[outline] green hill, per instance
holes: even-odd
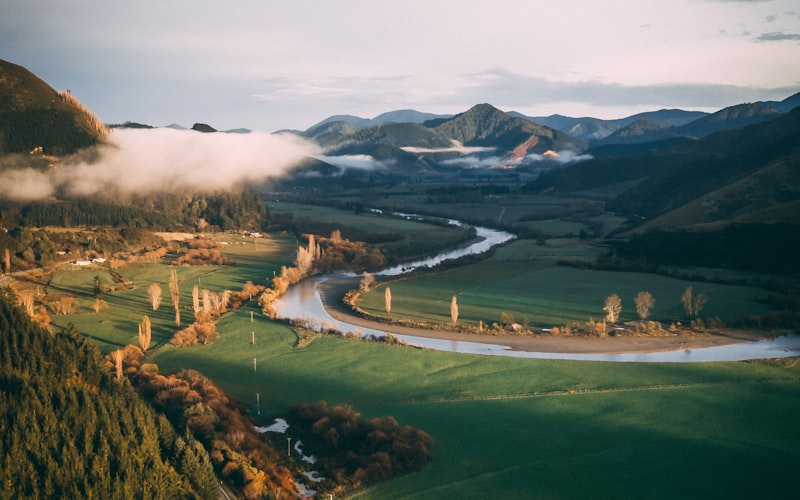
[[[9,153],[27,153],[39,148],[42,153],[57,155],[69,154],[83,148],[97,144],[105,138],[108,130],[103,123],[74,97],[69,91],[58,92],[26,69],[6,61],[0,60],[0,152]]]
[[[640,218],[643,222],[659,217],[658,227],[685,227],[712,222],[722,224],[733,219],[759,223],[758,212],[766,217],[765,222],[775,222],[780,212],[780,221],[797,222],[797,211],[777,209],[780,205],[797,201],[800,190],[796,173],[798,156],[800,152],[800,108],[771,121],[720,133],[679,145],[669,150],[649,154],[601,158],[579,163],[543,176],[524,187],[524,191],[537,192],[548,190],[561,192],[578,191],[629,182],[635,184],[607,204],[608,209]]]
[[[542,153],[548,150],[561,150],[584,151],[586,142],[563,133],[522,118],[512,116],[488,104],[479,104],[464,112],[444,121],[426,122],[432,129],[443,136],[456,140],[467,146],[491,146],[509,152],[535,136],[538,140],[528,153]]]

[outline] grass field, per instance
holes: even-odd
[[[580,245],[554,242],[541,247],[523,239],[498,250],[489,260],[446,272],[395,280],[362,295],[357,305],[371,314],[385,316],[384,286],[390,286],[392,294],[392,316],[412,320],[446,323],[450,321],[450,298],[456,294],[459,307],[459,321],[472,324],[482,321],[486,325],[499,321],[501,312],[512,314],[520,322],[548,326],[587,321],[590,317],[600,321],[604,316],[603,305],[606,297],[616,292],[623,300],[622,322],[638,319],[633,298],[639,291],[648,290],[656,300],[650,319],[668,322],[685,318],[680,298],[686,287],[692,285],[695,293],[704,293],[710,298],[700,316],[707,318],[719,318],[726,321],[766,312],[770,309],[762,302],[769,292],[757,288],[693,282],[651,274],[596,271],[555,265],[557,260],[579,260],[591,255],[592,250]]]
[[[797,496],[793,473],[800,458],[800,428],[795,424],[800,410],[800,366],[783,367],[765,362],[680,364],[608,363],[520,359],[428,351],[321,336],[303,349],[295,349],[296,336],[288,326],[268,320],[253,303],[221,318],[216,326],[222,337],[215,344],[178,349],[167,344],[150,357],[165,374],[184,368],[198,369],[257,416],[256,397],[259,393],[262,423],[284,413],[294,401],[348,403],[368,417],[387,415],[429,432],[435,440],[431,463],[422,471],[355,493],[357,499],[522,498],[783,498]],[[449,297],[457,293],[463,320],[498,320],[500,310],[551,323],[600,317],[604,297],[617,292],[624,300],[624,317],[632,312],[632,295],[640,289],[651,290],[657,301],[656,316],[680,314],[679,295],[687,283],[651,275],[598,273],[551,265],[557,259],[589,259],[595,250],[564,240],[541,246],[525,240],[500,248],[490,260],[445,273],[392,282],[393,311],[402,313],[412,294],[427,308],[426,316],[449,322]],[[136,288],[104,296],[111,308],[98,316],[89,312],[95,270],[57,273],[51,284],[53,293],[83,293],[81,314],[52,317],[60,326],[71,320],[106,352],[136,340],[136,326],[145,312],[153,318],[154,347],[162,346],[175,331],[167,286],[170,267],[156,265],[120,271]],[[240,288],[247,279],[263,285],[275,269],[291,260],[296,243],[293,238],[252,241],[228,234],[224,251],[239,264],[229,267],[180,267],[181,304],[191,308],[191,286],[198,282],[214,291]],[[721,316],[758,309],[757,289],[717,287],[697,283],[695,290],[710,295],[706,313]],[[150,308],[145,289],[152,282],[161,282],[165,299],[157,314]],[[383,311],[383,290],[364,298],[375,301],[375,312]]]
[[[627,364],[530,360],[452,354],[321,337],[304,349],[293,349],[294,335],[287,327],[258,318],[252,324],[246,311],[240,311],[220,321],[221,339],[214,345],[162,350],[155,359],[164,372],[190,367],[202,371],[255,413],[256,392],[260,394],[260,410],[265,421],[282,413],[294,401],[324,401],[349,404],[367,416],[394,415],[400,422],[422,428],[435,438],[432,461],[423,471],[358,493],[355,498],[562,498],[566,497],[635,498],[783,497],[794,490],[791,471],[797,462],[800,433],[794,419],[800,408],[800,370],[757,363],[676,364]],[[256,345],[250,345],[251,331],[256,333]]]

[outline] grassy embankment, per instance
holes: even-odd
[[[263,418],[279,415],[294,401],[348,403],[367,416],[393,415],[400,421],[428,431],[434,438],[433,461],[424,471],[361,492],[359,498],[439,498],[621,497],[735,497],[788,496],[793,490],[791,468],[797,462],[800,434],[794,420],[800,408],[800,369],[757,363],[661,364],[625,364],[532,360],[463,355],[320,337],[303,349],[294,349],[296,337],[287,326],[269,321],[251,306],[227,315],[217,323],[222,338],[213,345],[162,349],[155,358],[163,373],[189,367],[203,372],[239,401],[252,407],[259,392]],[[53,317],[58,323],[72,320],[86,333],[100,339],[105,351],[136,340],[136,324],[144,313],[150,313],[161,343],[173,332],[165,265],[125,272],[125,277],[139,284],[136,289],[107,296],[112,308],[99,316],[88,313],[70,317]],[[228,246],[224,250],[241,264],[227,268],[181,268],[182,304],[191,305],[191,287],[201,274],[202,286],[218,291],[224,288],[238,289],[245,280],[259,281],[288,260],[295,241],[272,240],[248,259],[245,246]],[[531,267],[519,273],[519,260],[503,260],[504,252],[525,254],[522,246],[509,246],[484,264],[417,280],[427,280],[441,304],[448,305],[451,283],[467,283],[470,273],[509,290],[498,297],[510,297],[523,289],[518,274],[577,272],[572,268]],[[556,307],[577,309],[580,320],[590,310],[601,309],[604,295],[615,292],[628,297],[619,286],[598,292],[599,298],[567,289],[564,275],[555,274],[548,283],[537,277]],[[164,283],[165,302],[156,316],[148,306],[145,284],[149,279]],[[78,284],[74,276],[88,276],[81,287],[91,286],[93,271],[83,271],[54,279],[63,285]],[[587,288],[607,281],[582,270],[578,275]],[[405,294],[391,284],[399,309]],[[709,291],[708,311],[721,294]],[[640,276],[624,280],[638,290]],[[517,311],[497,298],[501,310]],[[466,299],[460,315],[471,316]],[[438,317],[450,318],[446,306]],[[655,286],[648,286],[656,298],[660,298]],[[256,333],[256,344],[251,346],[251,331]]]

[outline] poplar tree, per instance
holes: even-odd
[[[170,292],[173,305],[175,312],[175,320],[176,326],[180,326],[181,323],[180,318],[179,301],[180,297],[179,292],[180,294],[177,271],[176,269],[172,269],[170,274],[169,285]]]
[[[159,307],[162,300],[162,290],[160,285],[156,283],[152,283],[148,288],[147,292],[153,309],[153,311],[157,311]]]

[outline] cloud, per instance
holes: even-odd
[[[26,201],[45,198],[54,194],[54,187],[47,173],[30,168],[22,168],[3,171],[3,181],[0,185],[0,198],[5,198],[14,201]]]
[[[314,155],[314,158],[334,166],[344,169],[372,170],[380,168],[387,168],[392,162],[380,161],[369,155],[339,155],[335,156],[319,155]]]
[[[784,41],[788,40],[795,41],[800,41],[800,34],[795,34],[779,32],[772,32],[768,33],[765,33],[755,38],[758,41]]]
[[[445,160],[439,162],[440,165],[447,166],[454,166],[473,169],[482,168],[490,168],[502,163],[503,159],[497,156],[481,157],[471,155],[463,157]]]
[[[472,147],[464,146],[460,141],[452,140],[453,145],[451,147],[443,148],[433,148],[413,147],[409,146],[399,148],[404,151],[415,154],[428,153],[450,153],[455,152],[464,155],[494,151],[496,147]]]
[[[115,129],[111,134],[108,143],[86,151],[77,156],[64,159],[55,167],[43,172],[27,168],[6,169],[0,196],[21,201],[40,199],[60,192],[67,195],[113,197],[188,190],[231,189],[247,181],[258,181],[278,176],[306,157],[316,154],[319,150],[317,146],[293,135],[279,135],[257,132],[246,134],[205,133],[168,129]]]
[[[565,164],[582,161],[593,159],[593,156],[589,154],[579,154],[573,151],[568,150],[556,151],[548,151],[543,154],[531,154],[526,156],[526,160],[535,162],[546,161],[555,161],[561,164]]]

